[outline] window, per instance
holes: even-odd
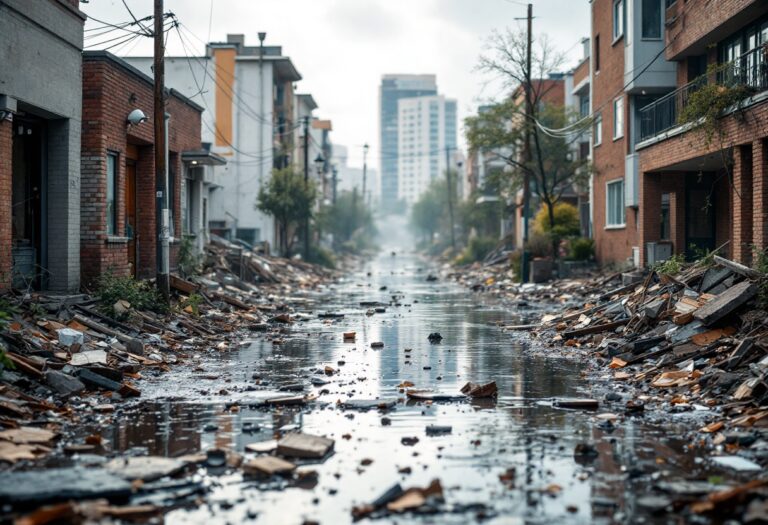
[[[624,101],[623,97],[618,97],[620,98],[615,99],[613,105],[613,138],[616,139],[623,137],[624,133]]]
[[[642,0],[642,38],[647,39],[661,39],[661,0]]]
[[[585,117],[589,115],[590,109],[590,100],[589,95],[579,96],[579,111],[580,117]]]
[[[625,17],[624,0],[615,0],[613,6],[613,37],[614,41],[618,39],[624,35],[624,25]]]
[[[594,41],[594,68],[597,73],[600,69],[600,36],[596,34]]]
[[[620,179],[606,184],[606,192],[607,196],[606,201],[607,207],[606,218],[606,227],[620,227],[625,225],[624,180]]]
[[[117,170],[117,162],[118,158],[116,154],[108,152],[106,160],[107,167],[106,174],[106,201],[105,205],[107,234],[113,236],[118,235],[117,226],[118,222],[117,217]]]
[[[595,118],[594,127],[594,145],[599,146],[602,141],[602,115],[598,114]]]

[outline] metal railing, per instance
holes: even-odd
[[[640,120],[640,130],[639,141],[647,140],[679,125],[679,116],[691,97],[698,89],[712,81],[725,87],[746,86],[756,93],[768,90],[768,46],[762,46],[745,53],[735,60],[721,65],[715,73],[703,75],[689,83],[645,106],[639,110]]]

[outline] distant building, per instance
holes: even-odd
[[[379,92],[380,122],[379,120],[381,157],[380,165],[381,183],[381,204],[384,209],[392,209],[399,199],[398,176],[399,141],[398,132],[398,103],[400,99],[432,95],[437,95],[436,75],[389,74],[383,76]]]
[[[362,196],[363,176],[363,168],[349,166],[349,161],[350,155],[348,146],[335,144],[333,147],[333,163],[336,170],[337,187],[336,190],[338,195],[344,192],[351,192],[357,189],[358,193]],[[372,204],[379,202],[380,198],[380,194],[379,190],[380,186],[378,171],[372,168],[369,163],[366,174],[366,190],[368,202]],[[360,152],[355,158],[362,158]]]
[[[435,179],[445,175],[446,168],[456,170],[456,161],[455,157],[457,140],[456,131],[456,101],[448,99],[441,95],[399,99],[398,104],[398,155],[397,162],[398,184],[398,199],[404,201],[409,205],[415,203]]]
[[[279,245],[273,218],[259,211],[255,206],[259,190],[268,180],[273,169],[286,167],[296,160],[296,98],[293,85],[302,78],[290,58],[283,55],[281,46],[246,46],[243,34],[230,34],[225,42],[207,43],[205,56],[167,57],[165,61],[166,86],[177,90],[205,108],[202,118],[203,126],[202,133],[203,141],[212,143],[212,152],[227,159],[227,165],[216,169],[208,186],[210,194],[208,215],[210,231],[227,238],[237,238],[253,244],[265,241],[274,246]],[[126,61],[148,75],[152,75],[152,57],[125,57]]]

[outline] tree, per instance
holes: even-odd
[[[335,204],[326,207],[321,211],[319,222],[323,231],[333,234],[335,249],[349,249],[356,251],[367,248],[366,244],[376,235],[376,229],[374,223],[373,216],[356,189],[352,192],[346,191],[341,193],[337,198]]]
[[[446,181],[439,179],[433,181],[429,187],[412,206],[410,221],[412,227],[420,233],[428,244],[433,244],[436,235],[447,221],[447,192]]]
[[[277,223],[279,234],[280,253],[286,256],[291,256],[296,230],[307,218],[311,218],[317,197],[317,189],[313,181],[306,184],[302,174],[290,167],[274,170],[267,184],[261,187],[257,199],[256,207],[261,211],[273,216]]]
[[[552,231],[555,227],[555,207],[566,190],[586,183],[592,171],[587,160],[578,158],[572,146],[590,125],[588,119],[575,125],[573,115],[562,104],[546,103],[547,96],[557,85],[548,79],[549,74],[559,69],[563,62],[563,56],[554,50],[545,35],[538,40],[532,52],[530,73],[527,62],[527,33],[508,30],[503,33],[494,33],[490,39],[488,52],[480,58],[478,69],[502,80],[506,88],[513,90],[513,95],[505,98],[477,115],[465,120],[467,140],[471,148],[484,150],[504,160],[511,168],[509,180],[503,189],[513,193],[520,189],[525,175],[529,176],[532,192],[546,209]],[[529,161],[521,153],[525,145],[526,132],[531,135]],[[528,77],[532,79],[530,89],[525,89]],[[531,117],[525,116],[527,109]]]

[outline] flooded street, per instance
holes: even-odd
[[[279,345],[259,334],[232,353],[209,352],[196,367],[189,366],[142,382],[143,401],[119,409],[105,429],[101,423],[81,425],[82,435],[98,431],[114,451],[175,457],[215,448],[230,449],[253,458],[246,445],[270,440],[294,430],[335,439],[335,453],[320,463],[300,463],[299,471],[316,471],[301,488],[282,481],[261,482],[201,466],[195,477],[211,490],[202,506],[184,505],[166,515],[169,523],[240,523],[253,519],[260,523],[349,523],[353,506],[372,502],[393,485],[424,487],[439,478],[444,489],[446,503],[439,515],[398,515],[396,522],[461,523],[487,519],[489,523],[624,522],[648,518],[671,502],[657,496],[643,497],[653,482],[682,473],[694,477],[697,467],[691,455],[678,454],[684,447],[668,423],[660,428],[645,425],[643,417],[628,417],[611,426],[595,415],[610,411],[608,404],[596,412],[552,408],[552,397],[597,397],[576,361],[546,355],[498,329],[495,323],[520,321],[501,305],[487,302],[449,282],[427,282],[428,263],[410,254],[385,252],[321,295],[310,297],[305,309],[311,320],[288,325]],[[499,390],[498,401],[486,400],[422,403],[407,401],[400,385],[407,380],[417,387],[455,396],[467,381],[482,382],[496,380]],[[304,406],[264,408],[261,401],[300,390],[318,395],[317,400]],[[340,405],[349,401],[374,400],[399,402],[390,410],[356,410]],[[360,301],[391,302],[394,295],[401,306],[388,306],[385,312],[368,316]],[[585,443],[595,445],[598,455],[573,455],[576,446]],[[451,431],[427,436],[429,425],[449,426]],[[320,312],[344,313],[343,319],[317,319]],[[342,332],[357,331],[355,343],[343,343]],[[443,337],[441,344],[429,344],[427,335],[438,331]],[[322,372],[326,365],[338,371],[331,376]],[[382,349],[370,348],[376,340],[385,343]],[[403,444],[402,439],[416,437],[416,444]],[[147,496],[152,503],[163,493]]]

